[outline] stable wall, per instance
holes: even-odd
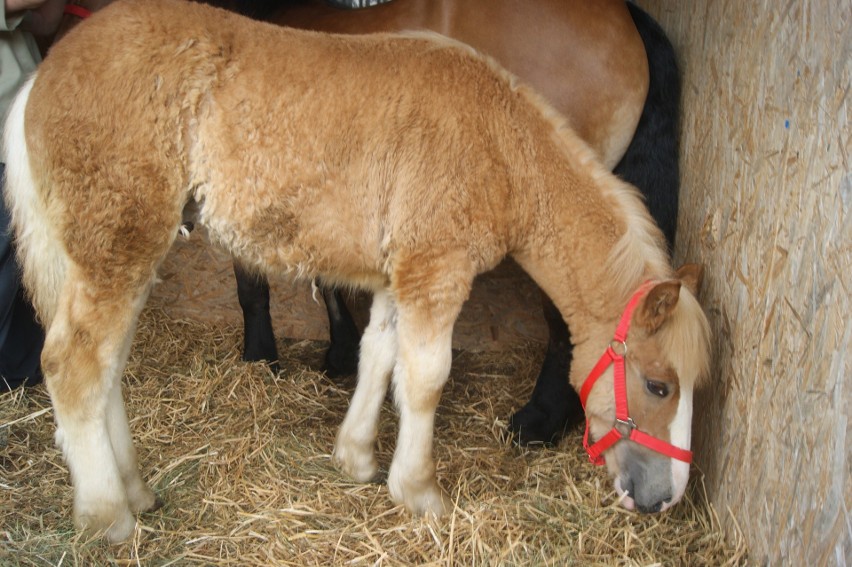
[[[744,2],[697,0],[687,2],[640,0],[640,4],[657,18],[676,46],[683,73],[682,188],[676,260],[702,261],[708,269],[702,297],[714,331],[713,386],[697,393],[694,439],[698,466],[705,472],[710,499],[731,536],[740,531],[747,541],[752,563],[778,565],[844,565],[852,563],[852,492],[849,415],[852,366],[852,185],[849,105],[852,80],[852,3],[848,0],[787,1],[759,0]]]

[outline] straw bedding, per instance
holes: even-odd
[[[443,522],[413,518],[391,503],[384,483],[357,485],[337,472],[329,459],[337,427],[344,415],[355,380],[334,383],[318,371],[325,343],[306,341],[279,341],[282,370],[276,377],[264,365],[239,362],[240,329],[227,324],[208,325],[170,318],[154,308],[143,313],[125,377],[125,396],[143,475],[165,501],[163,509],[140,515],[133,541],[116,547],[75,534],[71,518],[72,494],[68,472],[53,442],[52,410],[44,387],[0,395],[0,565],[414,565],[743,565],[747,559],[741,539],[725,540],[713,510],[707,506],[699,471],[695,471],[686,498],[669,513],[644,517],[620,508],[604,471],[589,464],[581,448],[581,431],[571,432],[559,448],[518,449],[504,435],[506,417],[528,397],[542,353],[537,343],[498,353],[454,352],[453,372],[438,411],[436,430],[437,477],[456,503],[454,513]],[[390,400],[384,407],[377,454],[385,471],[391,460],[397,420]]]

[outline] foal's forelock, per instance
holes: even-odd
[[[692,388],[700,386],[709,376],[710,329],[708,321],[699,303],[690,290],[682,285],[677,306],[666,323],[658,332],[658,340],[672,367],[677,374],[682,388]]]

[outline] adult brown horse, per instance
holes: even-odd
[[[695,297],[701,274],[695,266],[672,270],[663,237],[634,189],[608,172],[589,148],[542,97],[470,47],[435,34],[345,36],[314,33],[267,25],[182,0],[124,0],[99,13],[60,42],[14,100],[5,134],[6,190],[27,287],[48,330],[43,356],[45,380],[53,405],[59,442],[72,475],[77,525],[122,541],[134,530],[134,513],[152,508],[157,499],[141,477],[124,407],[121,379],[140,312],[162,261],[173,244],[187,203],[194,202],[211,239],[258,272],[291,274],[365,288],[374,294],[370,324],[364,334],[357,388],[335,444],[334,462],[358,481],[376,474],[375,444],[380,410],[392,378],[401,425],[387,484],[391,498],[413,513],[443,515],[451,504],[437,483],[432,452],[435,411],[450,370],[452,328],[476,276],[511,255],[553,300],[574,334],[575,349],[569,377],[588,410],[588,454],[606,464],[625,506],[652,513],[673,506],[683,496],[689,473],[692,394],[709,369],[709,325]]]
[[[673,51],[663,32],[649,16],[631,4],[618,0],[599,1],[531,0],[521,3],[510,0],[397,0],[365,10],[339,10],[320,0],[276,3],[212,0],[208,2],[291,27],[343,33],[360,33],[420,29],[433,30],[465,42],[490,55],[540,91],[570,120],[574,128],[597,152],[607,166],[642,190],[653,217],[663,230],[671,248],[674,242],[678,195],[677,122],[679,83]],[[541,297],[550,335],[547,352],[531,400],[509,420],[519,442],[555,442],[567,427],[582,420],[583,413],[578,397],[565,380],[572,350],[568,329],[552,302],[545,296]],[[245,359],[276,361],[277,355],[269,310],[269,288],[263,276],[256,276],[235,264],[239,300],[244,313]],[[338,291],[321,285],[330,321],[331,344],[325,358],[328,375],[352,374],[356,369],[360,335]],[[95,10],[113,0],[79,0],[88,10]],[[78,21],[69,17],[68,26]]]

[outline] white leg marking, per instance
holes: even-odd
[[[397,354],[396,308],[389,291],[383,290],[375,293],[371,308],[370,321],[361,340],[357,386],[345,418],[337,436],[333,458],[338,467],[359,482],[367,482],[374,478],[378,470],[374,449],[381,407],[386,395],[394,362]]]
[[[57,440],[63,451],[70,470],[74,489],[74,519],[78,528],[93,531],[105,530],[107,538],[113,542],[123,541],[129,537],[135,526],[135,519],[129,510],[124,486],[116,463],[106,425],[104,403],[98,408],[87,408],[87,412],[73,412],[77,415],[66,414],[60,410],[60,405],[54,404],[57,426]]]
[[[132,439],[122,394],[122,375],[128,358],[140,312],[146,301],[149,294],[150,287],[135,301],[132,323],[121,346],[116,355],[112,357],[112,363],[108,370],[112,384],[107,403],[107,428],[119,472],[125,488],[128,503],[132,512],[137,513],[151,509],[155,504],[156,498],[153,492],[142,479],[138,466],[135,448]]]

